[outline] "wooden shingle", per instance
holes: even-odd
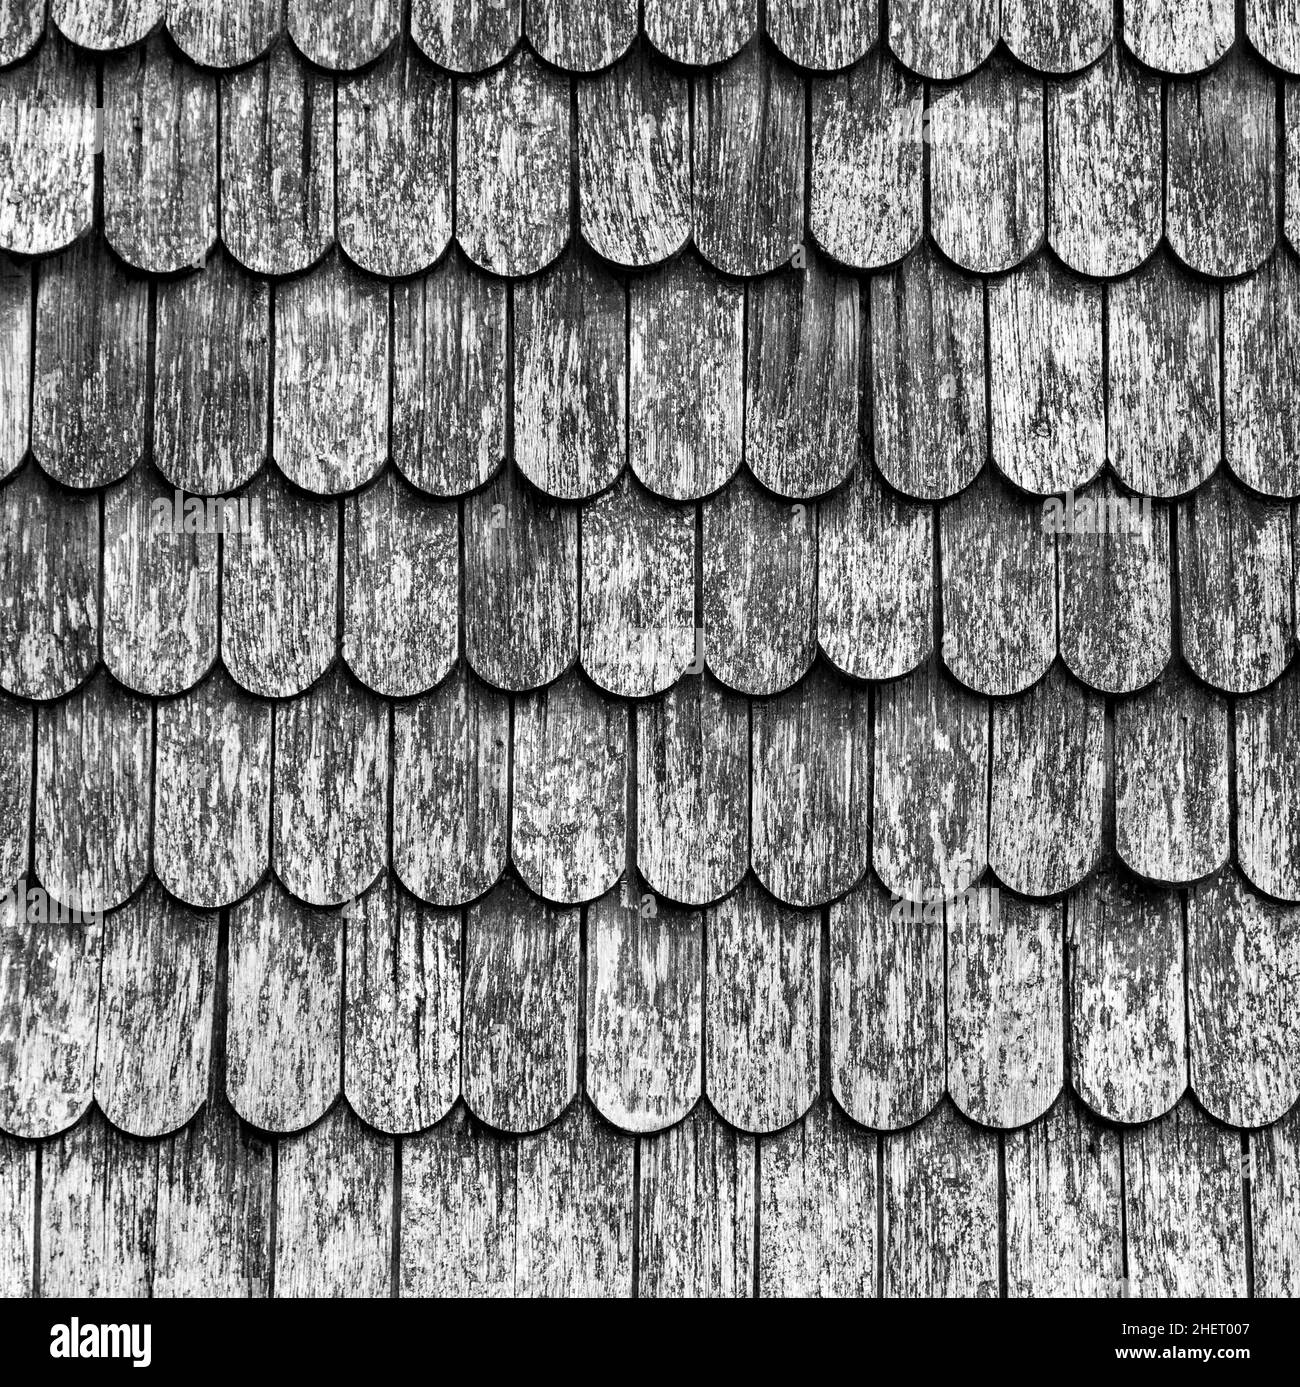
[[[403,17],[401,0],[287,0],[287,29],[298,49],[312,64],[332,70],[352,71],[371,62],[395,40]]]
[[[522,0],[411,0],[411,37],[436,64],[455,73],[478,73],[500,62],[514,46],[521,32]]]
[[[649,40],[666,56],[678,62],[701,67],[716,64],[733,57],[748,41],[758,26],[758,0],[719,0],[707,7],[702,7],[694,0],[644,0],[644,27]]]
[[[167,0],[167,28],[181,51],[198,64],[225,69],[248,63],[264,53],[282,30],[283,0]]]
[[[1237,701],[1235,713],[1236,780],[1236,859],[1241,872],[1257,889],[1284,900],[1300,901],[1300,759],[1291,754],[1300,732],[1300,679],[1294,669],[1267,690]]]

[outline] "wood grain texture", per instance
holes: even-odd
[[[722,682],[742,693],[760,696],[773,694],[793,685],[810,667],[815,653],[817,520],[815,507],[781,501],[762,493],[747,473],[739,473],[720,494],[703,504],[703,604],[705,651],[710,669]]]
[[[459,629],[459,523],[456,505],[432,500],[413,491],[393,469],[387,469],[372,486],[343,502],[343,571],[344,605],[342,654],[352,672],[373,691],[392,697],[403,697],[425,692],[443,680],[456,661]]]
[[[45,32],[46,6],[43,0],[5,0],[0,7],[0,66],[8,66],[27,56]]]
[[[1022,696],[993,705],[989,861],[1000,882],[1020,893],[1038,897],[1055,895],[1075,887],[1095,866],[1102,850],[1106,766],[1105,757],[1106,709],[1104,700],[1077,683],[1055,663],[1045,678]]]
[[[153,1137],[178,1129],[191,1120],[208,1094],[217,970],[218,913],[197,912],[174,903],[157,883],[151,881],[139,896],[108,916],[104,924],[94,1091],[99,1108],[114,1127],[131,1135]]]
[[[1283,231],[1293,250],[1300,242],[1300,162],[1294,156],[1300,122],[1300,87],[1293,81],[1283,81],[1283,99],[1284,186],[1283,195]]]
[[[29,859],[32,792],[34,712],[29,705],[0,696],[0,880],[5,890],[24,873]]]
[[[317,1125],[280,1143],[276,1179],[275,1296],[280,1297],[381,1298],[390,1294],[393,1224],[394,1141],[370,1131],[341,1103]]]
[[[37,1169],[38,1149],[34,1144],[15,1141],[0,1134],[0,1231],[0,1292],[8,1301],[34,1295],[36,1257],[34,1233],[37,1222]]]
[[[370,63],[395,41],[401,24],[403,7],[400,0],[303,0],[287,0],[287,29],[298,49],[312,64],[336,71],[351,71]]]
[[[1001,0],[1001,36],[1011,52],[1030,67],[1046,74],[1069,74],[1084,68],[1106,50],[1113,51],[1119,46],[1112,44],[1113,9],[1105,0],[1085,0],[1060,8],[1038,5],[1032,0]]]
[[[892,1130],[915,1123],[931,1111],[945,1091],[945,947],[942,914],[915,920],[895,908],[895,899],[874,880],[867,880],[830,908],[830,1042],[831,1086],[834,1097],[854,1121],[871,1128]]]
[[[969,6],[956,0],[898,0],[889,7],[888,41],[894,52],[906,66],[926,78],[945,80],[964,76],[980,65],[993,49],[999,38],[999,0],[978,0]]]
[[[1021,264],[1039,245],[1044,235],[1043,83],[1003,60],[995,60],[966,82],[936,93],[929,114],[931,202],[930,231],[938,248],[963,268],[982,273],[997,273]]]
[[[947,906],[947,1046],[948,1088],[954,1102],[965,1115],[986,1126],[1011,1129],[1037,1120],[1048,1110],[1061,1092],[1063,1077],[1062,905],[1038,904],[983,889],[973,898],[959,898]]]
[[[875,1138],[853,1126],[831,1102],[817,1103],[799,1123],[761,1142],[761,1195],[758,1224],[759,1254],[758,1294],[765,1297],[859,1298],[877,1295],[877,1188],[880,1177]]]
[[[517,276],[534,273],[557,258],[570,236],[570,162],[568,82],[544,68],[523,49],[514,58],[484,78],[462,84],[458,91],[457,152],[457,237],[462,248],[475,264],[494,273]]]
[[[574,252],[545,276],[514,287],[515,456],[520,473],[547,495],[563,500],[590,497],[611,484],[625,462],[627,301],[624,289],[610,274],[582,255]]]
[[[1235,707],[1236,787],[1236,857],[1241,871],[1257,889],[1289,901],[1300,901],[1300,760],[1292,753],[1300,734],[1300,680],[1294,670],[1262,694],[1238,700]]]
[[[417,1132],[447,1116],[460,1092],[460,1005],[462,974],[462,911],[431,908],[410,895],[386,872],[345,917],[344,1093],[355,1114],[370,1126],[390,1134]]]
[[[61,494],[33,462],[0,486],[0,685],[19,697],[47,699],[65,695],[89,676],[99,659],[100,595],[100,522],[98,498],[94,493]]]
[[[1243,1219],[1242,1165],[1239,1133],[1213,1125],[1187,1097],[1176,1109],[1158,1121],[1124,1133],[1126,1230],[1129,1290],[1131,1295],[1156,1297],[1241,1296],[1246,1295],[1246,1252]]]
[[[1300,298],[1300,272],[1292,255],[1280,252],[1250,278],[1224,287],[1224,457],[1232,471],[1250,487],[1269,496],[1294,497],[1300,493],[1300,433],[1295,422],[1300,404],[1300,374],[1293,364],[1300,349],[1296,306]]]
[[[680,1123],[640,1144],[639,1193],[639,1296],[664,1299],[746,1297],[754,1285],[756,1172],[755,1139],[739,1134],[719,1119],[707,1103],[701,1103]]]
[[[788,67],[770,57],[759,43],[751,42],[738,57],[694,81],[693,188],[696,246],[708,261],[724,273],[751,276],[766,273],[792,258],[804,235],[805,136],[803,82]]]
[[[918,1126],[885,1139],[881,1178],[884,1185],[884,1293],[888,1296],[997,1297],[999,1288],[998,1253],[998,1151],[995,1137],[968,1124],[946,1100]]]
[[[578,593],[579,535],[577,507],[547,503],[509,467],[464,504],[464,600],[465,650],[469,662],[482,678],[511,692],[537,688],[552,682],[575,662],[578,655],[579,599]]]
[[[128,689],[157,697],[181,693],[194,685],[216,660],[218,644],[218,533],[175,533],[184,518],[177,515],[173,489],[150,467],[142,463],[103,496],[103,590],[102,657],[107,670]]]
[[[514,46],[521,32],[522,0],[413,0],[410,16],[412,38],[429,57],[441,67],[457,73],[477,73],[500,62]]]
[[[167,0],[167,28],[178,46],[187,56],[200,65],[224,69],[247,63],[262,55],[281,31],[283,9],[282,0]]]
[[[482,684],[461,664],[435,693],[393,709],[393,867],[405,886],[426,901],[443,906],[463,904],[487,891],[504,869],[507,851],[507,818],[510,742],[510,710],[507,698]]]
[[[818,645],[834,665],[855,678],[878,680],[896,677],[912,670],[930,653],[933,642],[933,515],[929,507],[917,506],[882,486],[872,464],[860,458],[845,487],[821,503],[819,510],[818,597]]]
[[[382,62],[358,77],[339,82],[337,119],[338,233],[340,245],[349,258],[370,273],[392,276],[408,275],[429,268],[444,252],[452,235],[452,79],[433,70],[414,46],[401,41]]]
[[[598,77],[577,85],[580,227],[589,246],[604,258],[620,266],[640,267],[658,264],[681,249],[690,237],[692,220],[689,163],[689,96],[687,80],[672,73],[647,47]]]
[[[817,1098],[819,1083],[820,977],[821,934],[818,913],[793,910],[781,905],[747,879],[738,890],[705,914],[705,1081],[708,1098],[723,1119],[744,1132],[774,1132],[804,1114]]]
[[[997,695],[1021,693],[1043,677],[1056,654],[1055,537],[1044,531],[1042,506],[1016,492],[990,468],[967,490],[944,505],[940,513],[940,572],[942,587],[943,661],[954,676],[976,692]]]
[[[1245,32],[1255,49],[1274,66],[1292,74],[1300,73],[1300,16],[1297,12],[1294,0],[1247,0],[1245,8]]]
[[[99,239],[90,236],[40,271],[35,324],[35,356],[32,407],[32,451],[45,470],[65,485],[80,488],[98,487],[121,478],[144,454],[148,353],[148,285],[127,276]]]
[[[139,42],[162,18],[165,8],[165,0],[79,0],[51,0],[51,19],[65,36],[78,46],[97,51],[114,51]]]
[[[507,346],[507,290],[504,285],[474,271],[458,251],[453,251],[427,277],[392,287],[393,345],[391,449],[395,463],[415,486],[439,496],[455,497],[481,486],[501,464],[505,454]]]
[[[837,487],[855,463],[859,446],[859,345],[861,334],[858,284],[851,276],[834,274],[812,255],[805,265],[753,283],[748,290],[745,438],[746,460],[753,475],[766,489],[793,499],[810,498]]]
[[[281,40],[265,59],[222,77],[220,122],[222,134],[221,187],[221,232],[229,252],[253,273],[282,276],[304,270],[321,258],[333,243],[335,214],[334,94],[332,81],[307,67],[286,40]]]
[[[579,910],[558,910],[532,896],[512,878],[505,878],[484,900],[469,908],[462,1007],[462,1090],[466,1102],[477,1118],[505,1132],[536,1131],[555,1121],[577,1093],[579,969],[580,963]]]
[[[580,1101],[545,1131],[519,1142],[517,1208],[518,1228],[515,1295],[552,1298],[629,1297],[633,1292],[634,1143],[606,1126],[587,1103]]]
[[[70,1128],[86,1112],[93,1095],[103,923],[62,925],[36,920],[30,921],[6,886],[6,895],[0,898],[0,1130],[19,1138],[40,1139]]]
[[[700,1096],[702,1080],[702,918],[698,913],[675,909],[629,889],[626,882],[621,890],[606,895],[589,907],[587,929],[586,1026],[586,1091],[601,1116],[627,1132],[659,1132],[683,1119]]]
[[[1074,82],[1049,85],[1047,99],[1048,147],[1052,173],[1049,192],[1048,227],[1051,246],[1069,267],[1087,275],[1121,275],[1136,268],[1155,248],[1162,234],[1163,194],[1161,87],[1157,79],[1140,72],[1126,59],[1119,45],[1112,44],[1096,64]],[[1095,10],[1109,27],[1111,12],[1100,5]],[[1030,9],[1022,0],[1022,14]]]
[[[312,910],[292,898],[272,877],[249,897],[231,909],[229,916],[226,1092],[235,1111],[248,1123],[272,1132],[297,1131],[317,1121],[333,1104],[341,1089],[341,1035],[343,1000],[344,922],[342,912]]]
[[[93,224],[97,125],[95,65],[78,59],[68,45],[53,34],[30,61],[0,72],[0,248],[21,255],[44,255],[71,244]]]
[[[968,694],[945,675],[936,659],[906,678],[881,687],[876,708],[873,864],[886,889],[913,902],[941,900],[973,883],[987,862],[987,781],[989,718],[986,701]]]
[[[581,565],[582,583],[580,629],[581,659],[587,675],[602,689],[622,697],[645,698],[671,687],[696,657],[695,507],[674,507],[647,493],[626,470],[607,493],[583,505],[581,519]]]
[[[752,810],[751,858],[757,879],[782,902],[798,906],[821,905],[858,883],[868,867],[870,835],[871,722],[868,698],[832,673],[819,667],[795,688],[772,700],[753,704],[751,780]]]
[[[1241,274],[1257,268],[1273,250],[1276,234],[1276,98],[1272,75],[1252,57],[1239,52],[1197,81],[1170,83],[1167,115],[1166,231],[1172,251],[1185,263],[1201,273],[1220,276]]]
[[[1228,721],[1225,700],[1195,685],[1179,666],[1170,669],[1150,690],[1116,706],[1115,716],[1115,769],[1116,851],[1122,860],[1141,875],[1158,883],[1185,884],[1210,874],[1226,862],[1229,852],[1228,795]]]
[[[303,691],[323,673],[335,656],[339,516],[337,503],[304,496],[290,489],[276,469],[267,468],[248,486],[245,496],[260,507],[261,522],[236,542],[225,543],[222,556],[222,659],[233,678],[250,693],[283,698]]]
[[[1108,518],[1122,506],[1128,523],[1141,499],[1125,495],[1105,473],[1074,499],[1075,516],[1107,515],[1106,529],[1084,529],[1058,536],[1061,657],[1070,671],[1094,689],[1107,693],[1129,693],[1151,682],[1168,663],[1172,647],[1171,526],[1168,508],[1156,502],[1151,508],[1149,523],[1141,520],[1136,530],[1111,527]]]
[[[217,238],[217,129],[218,89],[216,79],[173,57],[161,32],[145,44],[105,63],[103,82],[104,130],[104,232],[110,244],[131,266],[160,275],[202,264]]]
[[[1141,1124],[1170,1110],[1187,1087],[1187,1073],[1182,914],[1178,895],[1135,881],[1109,863],[1072,896],[1068,911],[1069,947],[1071,1081],[1081,1100],[1108,1121]]]
[[[1232,693],[1253,693],[1276,679],[1288,663],[1295,649],[1291,607],[1293,564],[1290,507],[1259,500],[1243,490],[1222,470],[1178,505],[1179,617],[1183,657],[1193,672],[1216,688]]]
[[[1119,1294],[1123,1274],[1120,1134],[1098,1123],[1069,1092],[1062,1095],[1044,1120],[1008,1136],[1006,1143],[1006,1222],[1008,1295],[1018,1298],[1067,1297],[1111,1298]]]
[[[1194,488],[1214,470],[1220,454],[1220,317],[1218,292],[1184,273],[1165,250],[1159,251],[1148,266],[1106,289],[1107,348],[1108,457],[1118,478],[1134,491],[1169,498]],[[1243,379],[1240,390],[1252,389]]]
[[[920,499],[939,499],[959,492],[977,475],[986,458],[986,430],[984,292],[980,283],[952,270],[925,241],[894,271],[872,277],[870,293],[872,421],[876,464],[884,478],[906,495]]]
[[[1099,286],[1079,282],[1043,256],[1032,266],[988,286],[990,396],[992,413],[992,455],[996,464],[1014,484],[1038,495],[1080,487],[1103,469],[1106,460],[1102,360],[1102,295]]]
[[[922,235],[923,151],[921,118],[923,87],[881,50],[833,79],[812,82],[813,137],[810,230],[821,249],[842,263],[860,269],[876,269],[905,256]],[[788,18],[792,20],[797,0],[786,0]],[[841,16],[855,13],[853,5],[837,6]],[[804,20],[793,32],[809,33]]]
[[[389,314],[387,289],[334,256],[308,275],[277,288],[272,454],[288,479],[310,492],[329,494],[353,490],[372,478],[381,468],[388,452],[387,423]]]
[[[674,500],[695,500],[721,487],[740,467],[743,441],[745,301],[743,287],[723,279],[690,251],[654,273],[636,278],[630,283],[629,460],[639,479],[655,493]]]
[[[877,36],[878,21],[877,10],[868,0],[771,0],[766,11],[766,31],[784,55],[800,66],[823,70],[834,70],[848,67],[862,57],[873,44]]]
[[[1190,1025],[1191,1087],[1210,1114],[1235,1127],[1263,1127],[1281,1118],[1300,1096],[1297,1060],[1300,1056],[1300,908],[1279,905],[1255,894],[1231,866],[1189,892],[1187,932],[1188,1005]]]
[[[56,900],[73,909],[106,911],[122,903],[138,888],[148,870],[151,809],[152,733],[150,703],[116,687],[102,672],[69,699],[38,711],[36,768],[35,865],[39,882]]]
[[[523,882],[536,894],[563,906],[593,900],[611,888],[626,863],[628,746],[628,712],[623,701],[604,697],[573,672],[546,689],[514,701],[511,858]]]
[[[238,689],[222,669],[183,697],[158,704],[156,716],[153,852],[153,872],[171,894],[188,903],[207,908],[228,905],[250,891],[269,866],[272,708]]]
[[[29,445],[31,415],[32,277],[30,269],[0,254],[0,480],[9,475],[20,465]]]
[[[758,0],[720,0],[704,9],[692,0],[644,0],[644,29],[651,43],[668,57],[678,62],[703,67],[722,62],[737,53],[753,35],[758,25]]]
[[[750,782],[749,704],[718,685],[709,675],[684,675],[667,694],[637,710],[637,760],[638,866],[650,886],[669,899],[696,906],[714,903],[739,883],[749,864]]]
[[[248,274],[228,255],[219,251],[198,274],[159,282],[156,291],[155,377],[153,424],[155,466],[174,485],[196,493],[225,493],[240,487],[256,473],[267,454],[270,383],[270,285]]]
[[[1124,8],[1124,39],[1131,52],[1145,65],[1172,74],[1186,74],[1201,71],[1217,61],[1233,43],[1235,28],[1235,8],[1231,0],[1134,0]]]
[[[639,8],[635,0],[533,0],[525,9],[525,32],[537,53],[549,63],[570,71],[591,72],[611,64],[628,49],[637,33]]]
[[[336,905],[358,897],[386,865],[388,848],[388,788],[389,722],[387,706],[374,696],[351,685],[337,668],[305,694],[276,706],[271,858],[273,870],[291,893],[310,905]]]
[[[1252,1249],[1255,1296],[1272,1298],[1294,1297],[1300,1284],[1300,1221],[1292,1194],[1300,1177],[1300,1112],[1293,1112],[1279,1122],[1250,1137],[1251,1183],[1249,1192],[1252,1227]]]

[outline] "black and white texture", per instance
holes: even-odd
[[[0,0],[0,1294],[305,1295],[1273,1295],[1300,1293],[1300,564],[1300,3],[887,0]]]

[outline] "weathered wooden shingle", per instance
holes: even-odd
[[[1034,0],[1001,0],[1001,37],[1011,52],[1025,64],[1045,74],[1067,74],[1078,71],[1093,61],[1110,45],[1110,51],[1117,49],[1118,44],[1111,44],[1113,9],[1107,0],[1077,0],[1069,5],[1049,6],[1039,4]]]
[[[46,6],[43,0],[6,0],[0,11],[0,66],[8,66],[17,62],[31,51],[45,32]]]
[[[532,0],[525,8],[525,33],[538,54],[549,63],[571,71],[590,72],[611,64],[626,51],[637,33],[639,8],[636,0]]]
[[[371,62],[395,40],[402,20],[402,0],[287,0],[287,28],[295,44],[308,60],[319,66],[335,70],[354,70]]]
[[[180,49],[197,64],[219,68],[230,68],[250,62],[264,53],[281,31],[283,11],[282,0],[168,0],[167,27]]]
[[[889,8],[889,42],[895,54],[912,70],[927,78],[945,80],[963,76],[979,66],[992,51],[999,38],[999,0],[978,0],[972,5],[956,0],[897,0]]]
[[[4,1229],[0,1242],[0,1293],[10,1299],[26,1298],[34,1294],[36,1261],[35,1230],[38,1221],[37,1202],[37,1173],[38,1147],[33,1143],[23,1143],[0,1134],[0,1228]],[[0,38],[10,36],[0,32]]]
[[[500,62],[514,46],[521,32],[522,0],[412,0],[410,15],[412,37],[425,53],[442,67],[458,73],[480,72]]]
[[[868,0],[769,0],[766,12],[766,26],[768,34],[785,56],[801,66],[814,69],[833,70],[848,67],[862,57],[872,45],[877,35],[877,7]]]
[[[22,877],[29,860],[32,792],[34,712],[30,705],[0,695],[0,883],[12,884]]]
[[[1260,890],[1289,901],[1300,901],[1300,759],[1292,753],[1300,737],[1300,678],[1294,669],[1264,692],[1236,702],[1236,856],[1241,872]]]
[[[79,46],[98,51],[114,51],[138,42],[162,19],[166,0],[69,0],[51,0],[51,19],[65,36]]]
[[[1262,1297],[1294,1297],[1300,1284],[1300,1261],[1297,1257],[1297,1239],[1300,1232],[1293,1192],[1300,1180],[1300,1110],[1294,1110],[1286,1118],[1250,1138],[1251,1181],[1249,1191],[1255,1295]]]
[[[1233,0],[1132,0],[1124,6],[1124,39],[1131,52],[1145,65],[1172,74],[1197,73],[1218,61],[1232,44],[1235,30],[1235,8]]]
[[[1245,33],[1256,50],[1272,64],[1291,74],[1300,73],[1300,18],[1293,0],[1245,0]]]
[[[19,265],[0,253],[0,479],[6,477],[19,466],[28,448],[30,433],[32,321],[32,277],[30,269]]]
[[[719,63],[731,57],[743,47],[755,31],[758,23],[758,0],[719,0],[706,7],[701,7],[696,0],[644,0],[644,28],[651,42],[664,54],[675,61],[701,67]]]

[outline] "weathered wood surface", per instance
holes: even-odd
[[[229,912],[226,1091],[234,1109],[247,1123],[274,1132],[298,1130],[316,1121],[332,1106],[340,1091],[344,924],[341,912],[313,910],[298,903],[272,879]]]
[[[105,62],[103,82],[104,128],[104,233],[115,250],[130,264],[155,275],[203,264],[217,237],[217,135],[218,89],[216,80],[173,55],[160,33],[135,50]]]
[[[405,886],[426,901],[443,906],[461,905],[485,893],[500,876],[507,858],[510,713],[507,697],[483,685],[461,665],[435,693],[393,709],[393,867]]]
[[[637,710],[637,762],[638,866],[649,885],[670,899],[698,907],[718,900],[739,883],[749,864],[750,791],[750,735],[748,702],[721,687],[707,675],[686,675],[666,694]]]
[[[6,0],[0,8],[0,66],[8,66],[17,62],[32,50],[45,32],[46,7],[42,0]]]
[[[674,74],[647,49],[594,79],[577,85],[580,227],[589,246],[606,259],[621,266],[640,267],[658,264],[681,249],[691,236],[692,217],[689,163],[689,91],[686,79]]]
[[[821,928],[818,913],[788,909],[746,880],[737,891],[707,913],[705,931],[705,1079],[707,1096],[723,1119],[746,1132],[772,1132],[790,1123],[807,1111],[817,1097],[819,1084]]]
[[[626,1132],[659,1132],[684,1118],[700,1096],[702,1080],[703,921],[699,913],[675,909],[626,884],[589,907],[587,926],[586,1029],[586,1092],[601,1115]]]
[[[923,148],[921,120],[923,85],[903,70],[882,50],[833,79],[813,81],[812,114],[813,135],[810,228],[819,246],[842,263],[860,269],[876,269],[905,256],[922,236]],[[806,17],[801,16],[790,32],[808,33]],[[786,22],[794,21],[795,0],[787,0]],[[840,15],[854,14],[854,6],[835,4]]]
[[[391,1293],[395,1163],[394,1140],[371,1132],[341,1103],[315,1127],[280,1142],[276,1181],[275,1294],[279,1297],[386,1297]]]
[[[165,0],[51,0],[51,18],[65,36],[79,46],[99,51],[114,51],[138,42],[161,20],[165,11]]]
[[[756,1173],[756,1141],[723,1123],[707,1103],[700,1103],[685,1120],[640,1144],[638,1296],[665,1299],[743,1297],[750,1295],[754,1286]]]
[[[754,704],[751,714],[752,738],[751,771],[752,819],[751,856],[756,877],[781,901],[798,906],[820,905],[856,885],[868,868],[870,839],[871,726],[868,696],[821,667],[795,688],[773,700]]]
[[[431,266],[447,247],[452,233],[452,80],[433,71],[414,47],[402,42],[381,62],[357,78],[339,82],[337,122],[338,233],[340,245],[348,257],[370,273],[391,276],[408,275]]]
[[[888,44],[906,66],[926,78],[945,80],[963,76],[979,66],[992,51],[999,38],[999,0],[978,0],[972,5],[957,0],[897,0],[889,8]]]
[[[1291,74],[1300,74],[1300,16],[1297,12],[1295,0],[1245,0],[1245,32],[1253,45],[1269,62]]]
[[[1159,81],[1135,68],[1118,45],[1112,44],[1100,61],[1074,82],[1048,85],[1048,124],[1047,145],[1051,168],[1048,219],[1050,245],[1069,267],[1088,275],[1115,276],[1133,270],[1155,249],[1163,229],[1163,183],[1161,93]]]
[[[1115,715],[1115,773],[1116,849],[1122,861],[1146,878],[1159,883],[1184,884],[1208,875],[1226,862],[1230,850],[1228,812],[1228,721],[1225,700],[1197,686],[1179,666],[1171,668],[1151,689],[1117,705]]]
[[[525,32],[538,54],[551,63],[571,71],[588,72],[608,66],[627,50],[637,34],[639,11],[637,0],[531,0],[525,9]]]
[[[1044,679],[1020,697],[993,705],[989,862],[1001,882],[1018,892],[1037,897],[1054,895],[1073,888],[1092,870],[1102,850],[1104,801],[1107,773],[1105,754],[1106,712],[1104,700],[1078,684],[1055,663]]]
[[[1042,6],[1031,0],[1001,0],[1001,31],[1003,40],[1014,55],[1029,66],[1048,75],[1068,74],[1084,68],[1106,50],[1113,52],[1119,45],[1112,44],[1113,8],[1106,0],[1078,0],[1067,7]]]
[[[1293,249],[1300,243],[1300,162],[1291,157],[1289,153],[1296,148],[1297,132],[1300,128],[1300,89],[1295,82],[1283,82],[1283,129],[1284,149],[1288,152],[1284,160],[1284,189],[1283,193],[1284,211],[1283,230]]]
[[[34,1144],[19,1142],[0,1134],[0,1294],[10,1301],[34,1295],[36,1258],[34,1233],[37,1221],[37,1169],[38,1149]]]
[[[779,49],[796,64],[812,69],[833,70],[848,67],[862,57],[873,44],[877,36],[878,20],[877,8],[868,0],[770,0],[765,14],[766,30]]]
[[[32,792],[34,711],[31,706],[0,696],[0,883],[5,891],[23,875],[29,859]]]
[[[579,970],[579,910],[558,910],[537,899],[510,877],[505,879],[481,902],[469,908],[463,996],[462,1094],[474,1115],[505,1132],[533,1132],[552,1124],[577,1093]]]
[[[664,54],[675,61],[696,66],[707,66],[724,61],[738,52],[756,31],[758,24],[758,0],[719,0],[707,7],[698,6],[697,0],[645,0],[643,24],[648,38]]]
[[[35,865],[39,883],[61,904],[85,911],[110,909],[122,903],[139,887],[148,869],[151,816],[152,733],[150,703],[118,688],[102,671],[68,700],[39,709],[36,764]]]
[[[1220,277],[1245,273],[1258,267],[1272,251],[1276,235],[1276,94],[1271,74],[1254,58],[1239,52],[1197,81],[1170,84],[1167,115],[1166,230],[1172,251],[1195,271]]]
[[[1203,70],[1219,59],[1232,44],[1235,32],[1235,8],[1233,0],[1196,0],[1190,4],[1185,0],[1132,0],[1124,8],[1124,39],[1131,52],[1145,65],[1172,74],[1188,74]]]
[[[372,486],[343,502],[343,573],[344,607],[341,653],[354,674],[372,690],[390,697],[405,697],[425,692],[442,681],[457,661],[460,587],[458,513],[455,504],[433,501],[413,491],[393,469],[387,469]]]
[[[805,161],[804,86],[798,76],[755,41],[734,60],[695,79],[694,102],[693,180],[696,245],[707,260],[724,273],[751,276],[766,273],[792,258],[801,245],[805,226]]]
[[[660,496],[678,500],[697,499],[723,486],[740,466],[743,446],[745,296],[743,287],[721,278],[691,250],[659,269],[630,283],[629,460],[639,479]]]
[[[1300,679],[1294,670],[1262,694],[1237,701],[1235,711],[1236,781],[1236,859],[1241,871],[1257,889],[1286,900],[1300,901],[1300,760],[1293,753],[1300,740]]]
[[[1118,1132],[1099,1123],[1067,1091],[1043,1120],[1006,1138],[1006,1199],[1007,1293],[1013,1297],[1071,1297],[1112,1298],[1120,1295],[1123,1272],[1122,1229],[1121,1139]]]
[[[287,0],[287,28],[295,44],[309,61],[327,69],[350,71],[370,63],[395,41],[403,18],[402,0],[333,0],[323,4],[318,0]]]
[[[0,480],[12,473],[21,463],[29,445],[31,412],[32,278],[30,269],[0,254]]]
[[[462,911],[433,908],[412,897],[387,873],[353,905],[345,920],[344,1094],[358,1118],[383,1132],[398,1134],[420,1131],[446,1116],[459,1096],[462,968]]]
[[[233,903],[251,890],[269,866],[272,735],[272,708],[245,694],[219,669],[211,677],[184,696],[157,705],[154,786],[153,871],[170,893],[195,906],[211,908]]]
[[[1232,867],[1189,892],[1187,935],[1188,1006],[1190,1025],[1191,1085],[1198,1099],[1213,1116],[1235,1127],[1265,1126],[1281,1118],[1300,1095],[1300,907],[1279,905],[1255,894]]]
[[[865,1298],[877,1295],[877,1186],[880,1178],[875,1137],[856,1128],[830,1103],[820,1103],[797,1123],[761,1144],[761,1184],[758,1226],[759,1255],[758,1294],[767,1297]]]
[[[966,686],[980,693],[1003,695],[1024,692],[1044,676],[1055,655],[1057,646],[1055,545],[1053,535],[1044,531],[1042,503],[1023,496],[989,467],[967,491],[945,504],[940,513],[940,566],[943,608],[942,659],[948,670]]]
[[[282,0],[168,0],[167,27],[180,49],[197,64],[225,69],[248,63],[263,54],[281,31],[283,9]]]
[[[38,466],[31,462],[0,488],[0,687],[23,698],[51,699],[68,693],[87,678],[99,660],[100,596],[100,519],[97,495],[60,493]]]
[[[276,706],[271,858],[273,870],[291,893],[310,905],[337,905],[360,896],[386,865],[388,849],[388,806],[389,718],[386,704],[351,685],[338,668],[306,694]]]
[[[1250,1201],[1254,1294],[1259,1297],[1294,1298],[1300,1291],[1300,1215],[1293,1193],[1300,1184],[1300,1109],[1259,1133],[1250,1135]]]
[[[955,272],[924,241],[896,270],[872,278],[870,291],[872,419],[876,465],[889,484],[917,499],[938,499],[958,493],[977,475],[987,455],[986,428],[984,292],[980,282]]]
[[[457,73],[477,73],[500,62],[514,46],[521,32],[522,0],[412,0],[410,15],[412,37],[424,52],[442,67]]]
[[[1162,1115],[1176,1103],[1187,1086],[1187,1066],[1182,919],[1178,895],[1136,881],[1109,864],[1072,896],[1068,906],[1070,1005],[1069,1047],[1072,1085],[1082,1100],[1104,1118],[1115,1122],[1144,1123]]]

